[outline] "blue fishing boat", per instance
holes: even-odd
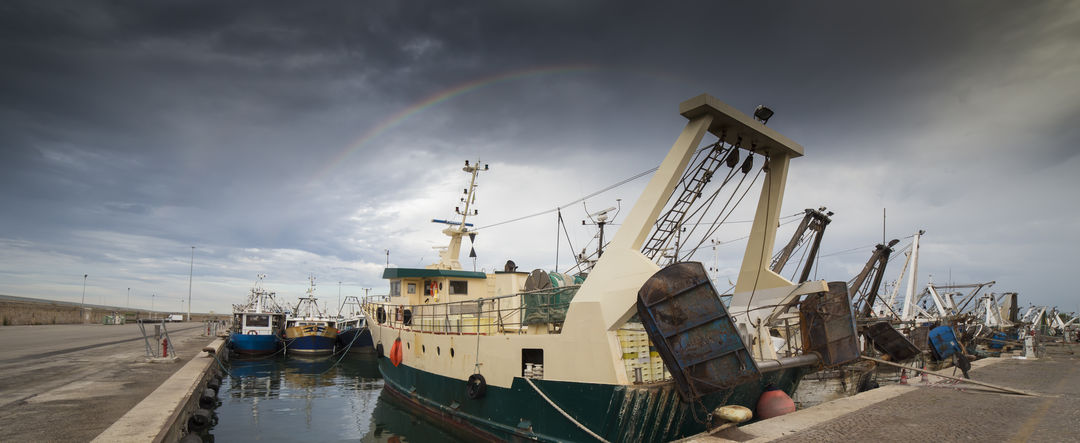
[[[233,326],[228,345],[231,350],[240,354],[269,354],[278,351],[282,345],[281,335],[285,327],[286,314],[275,299],[275,293],[262,288],[262,281],[266,274],[259,274],[258,279],[249,294],[245,304],[233,304]]]
[[[287,352],[292,352],[308,354],[331,353],[335,351],[338,333],[337,322],[323,312],[314,296],[315,284],[315,276],[309,277],[311,284],[304,297],[300,297],[298,304],[291,314],[287,317],[285,332]]]
[[[367,326],[367,320],[362,308],[361,301],[355,296],[347,296],[339,309],[337,327],[339,331],[337,339],[339,348],[352,351],[365,349],[370,350],[373,345],[370,331]]]

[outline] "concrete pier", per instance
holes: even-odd
[[[1038,397],[1003,393],[987,388],[952,381],[931,375],[925,384],[917,374],[911,377],[908,385],[889,385],[853,396],[828,402],[787,415],[691,439],[702,442],[742,442],[915,441],[1080,441],[1080,359],[1080,346],[1075,349],[1063,344],[1047,344],[1044,357],[1037,359],[1016,359],[1009,356],[975,361],[970,372],[972,379],[1037,393]],[[939,372],[951,375],[951,369]]]
[[[206,336],[204,323],[171,323],[166,326],[174,343],[169,355],[179,355],[180,361],[164,363],[149,363],[144,359],[145,347],[137,325],[64,325],[10,326],[0,328],[0,393],[0,441],[90,441],[123,416],[187,363],[215,338]]]

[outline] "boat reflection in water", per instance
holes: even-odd
[[[372,353],[348,353],[343,358],[340,354],[329,356],[279,356],[255,359],[233,359],[228,366],[231,376],[224,379],[219,397],[222,404],[216,411],[219,423],[203,437],[206,441],[296,441],[301,439],[315,441],[362,441],[385,442],[428,441],[459,441],[435,426],[382,396],[383,386],[376,358]]]

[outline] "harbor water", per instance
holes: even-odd
[[[289,355],[247,360],[235,358],[226,366],[230,374],[223,379],[219,394],[220,406],[216,409],[217,423],[204,437],[205,441],[229,442],[240,441],[284,442],[304,440],[311,441],[415,442],[428,441],[452,442],[462,441],[383,395],[383,382],[378,370],[376,358],[372,352],[352,352],[345,355],[314,357]]]

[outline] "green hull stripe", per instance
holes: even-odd
[[[708,412],[723,404],[739,404],[754,410],[758,399],[765,386],[771,383],[791,395],[808,368],[791,368],[763,374],[761,381],[745,384],[704,397],[692,406],[681,401],[673,383],[631,386],[535,380],[537,387],[561,408],[585,426],[610,441],[665,441],[683,438],[705,431]],[[385,358],[379,358],[379,365],[388,389],[418,406],[439,412],[439,420],[453,429],[472,427],[474,436],[486,435],[496,439],[520,437],[542,441],[592,441],[591,437],[557,412],[521,378],[516,378],[509,389],[488,385],[486,397],[474,400],[466,397],[464,381],[420,371],[403,364],[395,367]]]

